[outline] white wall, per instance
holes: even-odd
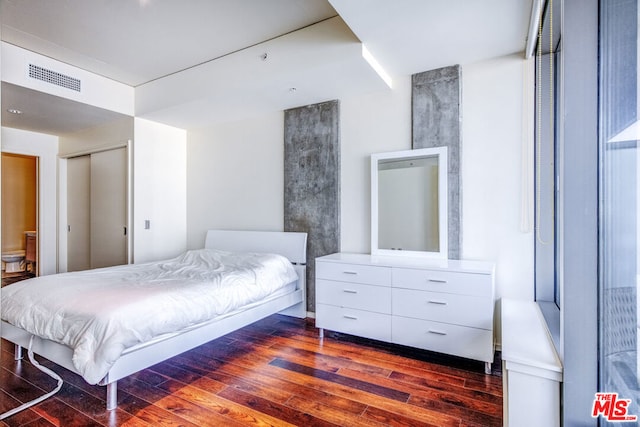
[[[462,134],[462,233],[462,258],[496,261],[496,297],[533,299],[533,233],[520,231],[521,205],[521,170],[523,67],[525,62],[517,55],[462,66]],[[283,210],[283,118],[281,113],[272,113],[259,118],[189,132],[188,148],[188,247],[201,247],[205,229],[212,227],[260,229],[281,229]],[[370,153],[411,149],[411,78],[406,76],[394,81],[394,89],[341,100],[341,250],[348,252],[370,252]]]
[[[2,152],[19,154],[39,157],[39,244],[40,256],[39,260],[40,274],[45,275],[57,273],[57,250],[57,164],[58,138],[54,136],[2,127],[1,132]],[[10,207],[3,206],[3,210]]]
[[[206,229],[214,228],[227,229],[270,230],[281,231],[284,226],[284,159],[284,113],[280,111],[266,114],[260,117],[218,125],[188,132],[188,183],[187,188],[188,248],[203,248]]]
[[[134,135],[134,121],[133,117],[127,117],[120,120],[80,131],[75,133],[60,136],[59,141],[59,156],[65,157],[91,151],[97,151],[120,146],[133,139]]]
[[[186,131],[147,120],[136,118],[134,123],[133,164],[133,262],[138,263],[168,258],[175,256],[186,250],[186,237],[187,233],[186,220],[187,186],[186,165]],[[150,228],[145,230],[145,220],[150,220]]]
[[[534,295],[534,241],[532,232],[522,232],[520,228],[522,197],[532,197],[533,191],[523,195],[521,190],[522,168],[521,158],[523,142],[523,79],[525,62],[520,55],[515,55],[464,66],[462,71],[463,83],[463,145],[462,156],[463,238],[462,257],[470,259],[484,259],[496,262],[496,293],[498,298],[503,297],[532,300]]]
[[[375,153],[411,149],[411,76],[394,79],[393,89],[369,94],[365,96],[341,100],[341,250],[345,252],[370,252],[371,247],[370,196],[370,154]]]

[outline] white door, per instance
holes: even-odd
[[[127,155],[126,148],[120,148],[91,154],[91,268],[96,268],[123,264],[127,264]]]
[[[128,172],[126,147],[67,159],[67,207],[68,227],[67,250],[67,271],[74,271],[125,264],[128,260],[127,246],[127,176]]]
[[[90,198],[91,190],[90,173],[91,163],[89,155],[67,159],[67,217],[68,221],[67,230],[67,271],[73,271],[85,270],[91,268],[90,247]]]

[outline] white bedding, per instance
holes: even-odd
[[[188,251],[175,259],[144,264],[131,265],[38,277],[1,288],[0,311],[2,319],[31,333],[66,345],[73,349],[73,365],[89,384],[97,384],[124,350],[163,334],[180,330],[216,317],[265,298],[297,279],[297,275],[288,259],[276,254],[233,253],[207,249]]]

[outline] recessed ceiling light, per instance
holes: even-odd
[[[293,93],[297,91],[297,88],[295,87],[291,87],[287,90],[291,93]]]
[[[17,115],[22,114],[22,111],[17,109],[12,108],[8,108],[7,111],[12,114],[16,114]]]

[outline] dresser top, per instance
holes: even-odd
[[[425,257],[389,256],[382,256],[369,254],[340,252],[317,258],[319,260],[331,262],[370,265],[374,265],[386,267],[396,267],[435,270],[459,271],[461,272],[483,274],[493,274],[495,267],[494,263],[482,261],[436,259]]]

